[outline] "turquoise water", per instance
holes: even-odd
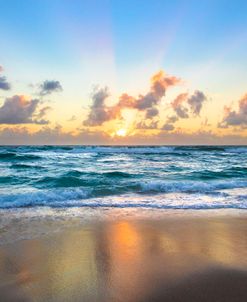
[[[247,147],[232,146],[154,147],[107,147],[97,146],[93,147],[73,146],[0,146],[0,208],[44,207],[57,207],[61,208],[90,206],[95,207],[144,208],[167,209],[213,209],[228,208],[247,209]]]

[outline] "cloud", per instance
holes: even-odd
[[[0,76],[0,89],[5,90],[10,90],[11,88],[11,84],[8,82],[6,77],[4,76]],[[0,73],[4,71],[3,65],[2,67],[0,64]]]
[[[49,122],[43,118],[49,107],[46,107],[39,109],[40,101],[39,99],[34,99],[28,100],[27,97],[20,95],[16,95],[10,98],[6,98],[4,103],[0,109],[0,124],[25,124],[29,123],[36,124],[46,124]]]
[[[136,129],[151,130],[159,129],[158,128],[158,121],[152,121],[148,123],[149,122],[143,121],[141,121],[137,123],[136,122],[135,127]]]
[[[182,93],[177,96],[171,104],[172,107],[176,113],[179,118],[186,119],[190,117],[190,113],[191,113],[195,116],[199,115],[203,106],[203,104],[207,99],[207,98],[203,92],[196,90],[193,95],[189,96],[188,93]]]
[[[196,115],[196,116],[200,114],[203,104],[207,99],[207,98],[203,92],[196,90],[194,93],[187,101],[190,106],[190,108],[193,114]]]
[[[167,120],[168,123],[175,123],[178,119],[178,117],[173,115],[173,116],[168,117]]]
[[[233,110],[229,107],[225,107],[224,112],[225,110],[225,115],[223,118],[223,119],[218,125],[219,128],[228,128],[228,126],[239,126],[246,127],[247,125],[247,94],[246,94],[239,100],[238,105],[238,109],[237,111]]]
[[[5,90],[9,90],[11,89],[11,85],[10,84],[7,80],[5,76],[0,76],[0,89]]]
[[[171,131],[175,129],[174,125],[173,124],[179,119],[178,117],[173,115],[173,116],[168,117],[165,124],[161,127],[161,130]]]
[[[35,115],[36,118],[41,119],[44,117],[46,116],[44,115],[48,114],[46,113],[52,109],[50,106],[47,106],[40,108],[39,112],[36,114]]]
[[[165,75],[164,71],[160,71],[151,78],[151,85],[150,90],[147,94],[143,95],[139,95],[139,97],[135,98],[131,97],[125,94],[125,96],[127,96],[128,102],[125,102],[125,107],[127,107],[135,109],[142,111],[146,111],[146,116],[147,116],[154,114],[153,116],[157,115],[158,113],[158,109],[154,107],[159,104],[161,100],[165,95],[168,88],[177,85],[181,81],[180,79],[173,76]],[[124,105],[120,100],[119,105]]]
[[[177,96],[171,103],[171,107],[172,107],[176,114],[176,116],[174,116],[168,117],[166,123],[162,126],[161,130],[171,131],[175,129],[174,124],[178,119],[187,119],[191,117],[191,114],[195,115],[193,116],[197,116],[200,114],[203,104],[207,99],[203,92],[196,90],[193,95],[189,96],[189,94],[187,93],[182,93]]]
[[[107,106],[105,102],[106,99],[109,95],[108,89],[99,89],[94,93],[93,98],[93,102],[87,120],[83,122],[85,126],[99,126],[106,122],[117,118],[121,118],[121,111],[124,109],[134,109],[144,113],[146,118],[150,119],[158,115],[159,112],[156,106],[160,103],[161,100],[165,95],[168,88],[178,84],[181,80],[176,77],[167,75],[162,71],[160,71],[151,78],[151,85],[149,91],[144,95],[140,95],[136,97],[131,96],[125,93],[120,96],[118,101],[116,105],[111,107]]]
[[[172,124],[166,123],[166,125],[165,123],[161,129],[163,129],[161,130],[171,131],[175,129],[174,125]]]
[[[230,144],[237,145],[246,144],[246,136],[236,135],[218,135],[209,131],[198,131],[191,133],[185,133],[177,131],[167,132],[161,131],[154,135],[141,134],[139,130],[133,135],[120,138],[118,137],[113,137],[102,131],[94,130],[90,129],[86,130],[81,129],[81,131],[77,133],[69,132],[64,132],[61,126],[59,124],[53,128],[44,125],[39,131],[32,133],[25,127],[6,126],[0,129],[0,140],[2,144],[10,145],[23,144],[58,144],[65,145],[82,144],[86,145],[95,144],[99,144],[110,145],[118,143],[125,145],[129,144],[132,145],[144,145],[148,144],[161,145],[175,145],[180,144],[191,145],[210,144],[208,145],[219,144],[223,145]]]
[[[106,106],[105,102],[108,97],[110,96],[109,91],[110,90],[106,87],[104,88],[95,88],[93,95],[92,94],[93,103],[90,109],[89,115],[88,115],[87,119],[83,122],[84,126],[99,126],[103,124],[105,122],[116,118],[119,117],[120,112],[117,106],[110,107]]]
[[[100,126],[106,122],[116,119],[122,119],[122,110],[127,109],[135,110],[142,114],[142,120],[133,124],[136,129],[144,129],[173,131],[175,128],[174,123],[180,119],[187,119],[194,116],[198,116],[202,109],[204,103],[207,99],[203,92],[196,90],[191,96],[187,93],[180,93],[173,101],[170,106],[176,114],[167,118],[167,119],[161,128],[156,118],[159,114],[159,107],[161,100],[166,94],[168,88],[178,84],[182,81],[179,78],[167,75],[161,71],[152,76],[150,87],[147,93],[143,95],[140,94],[138,97],[134,97],[124,92],[119,98],[117,103],[112,106],[107,106],[106,101],[109,96],[109,92],[108,88],[95,89],[92,97],[93,103],[91,107],[87,118],[82,125],[90,127]]]
[[[187,108],[182,104],[187,100],[188,96],[188,93],[182,93],[177,96],[171,104],[172,107],[176,113],[179,118],[187,118],[189,117],[188,112],[188,108]]]
[[[151,119],[159,114],[159,110],[156,108],[148,108],[146,112],[146,117],[147,119]]]
[[[182,81],[178,78],[173,76],[165,75],[166,74],[162,71],[159,71],[158,73],[153,76],[151,80],[152,84],[151,89],[154,94],[158,97],[160,97],[160,98],[164,96],[168,87],[176,85]]]
[[[160,97],[158,97],[152,92],[149,93],[143,96],[141,94],[136,100],[134,104],[133,103],[134,107],[133,108],[143,111],[141,110],[147,110],[158,104]]]
[[[103,144],[110,143],[111,137],[105,133],[101,131],[87,130],[88,131],[82,130],[76,134],[72,132],[67,132],[63,131],[61,125],[56,125],[55,127],[43,126],[39,131],[32,133],[29,131],[27,127],[14,127],[16,126],[9,127],[5,127],[0,130],[0,140],[2,144],[11,145],[11,144],[18,145],[32,144],[33,145],[47,144],[52,145],[67,144],[71,145],[76,144],[82,144],[87,145],[94,144]]]
[[[54,92],[61,92],[63,89],[59,81],[51,80],[47,80],[43,82],[43,83],[39,85],[40,89],[39,95],[40,94],[42,96],[48,95]]]

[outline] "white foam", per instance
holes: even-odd
[[[175,182],[163,181],[158,180],[158,181],[141,182],[141,187],[144,192],[212,192],[215,190],[219,190],[235,188],[242,188],[247,187],[247,181],[240,180],[216,181],[211,182],[193,181],[179,181]]]

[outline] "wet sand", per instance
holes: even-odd
[[[95,301],[99,302],[110,301],[140,302],[155,301],[208,301],[212,302],[247,301],[247,223],[246,216],[239,217],[223,217],[165,218],[157,220],[151,219],[140,220],[134,219],[88,223],[77,228],[73,227],[58,233],[34,239],[24,240],[0,246],[0,301]]]

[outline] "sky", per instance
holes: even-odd
[[[121,0],[0,0],[0,144],[63,144],[138,145],[247,144],[247,2],[243,0],[171,1]]]

